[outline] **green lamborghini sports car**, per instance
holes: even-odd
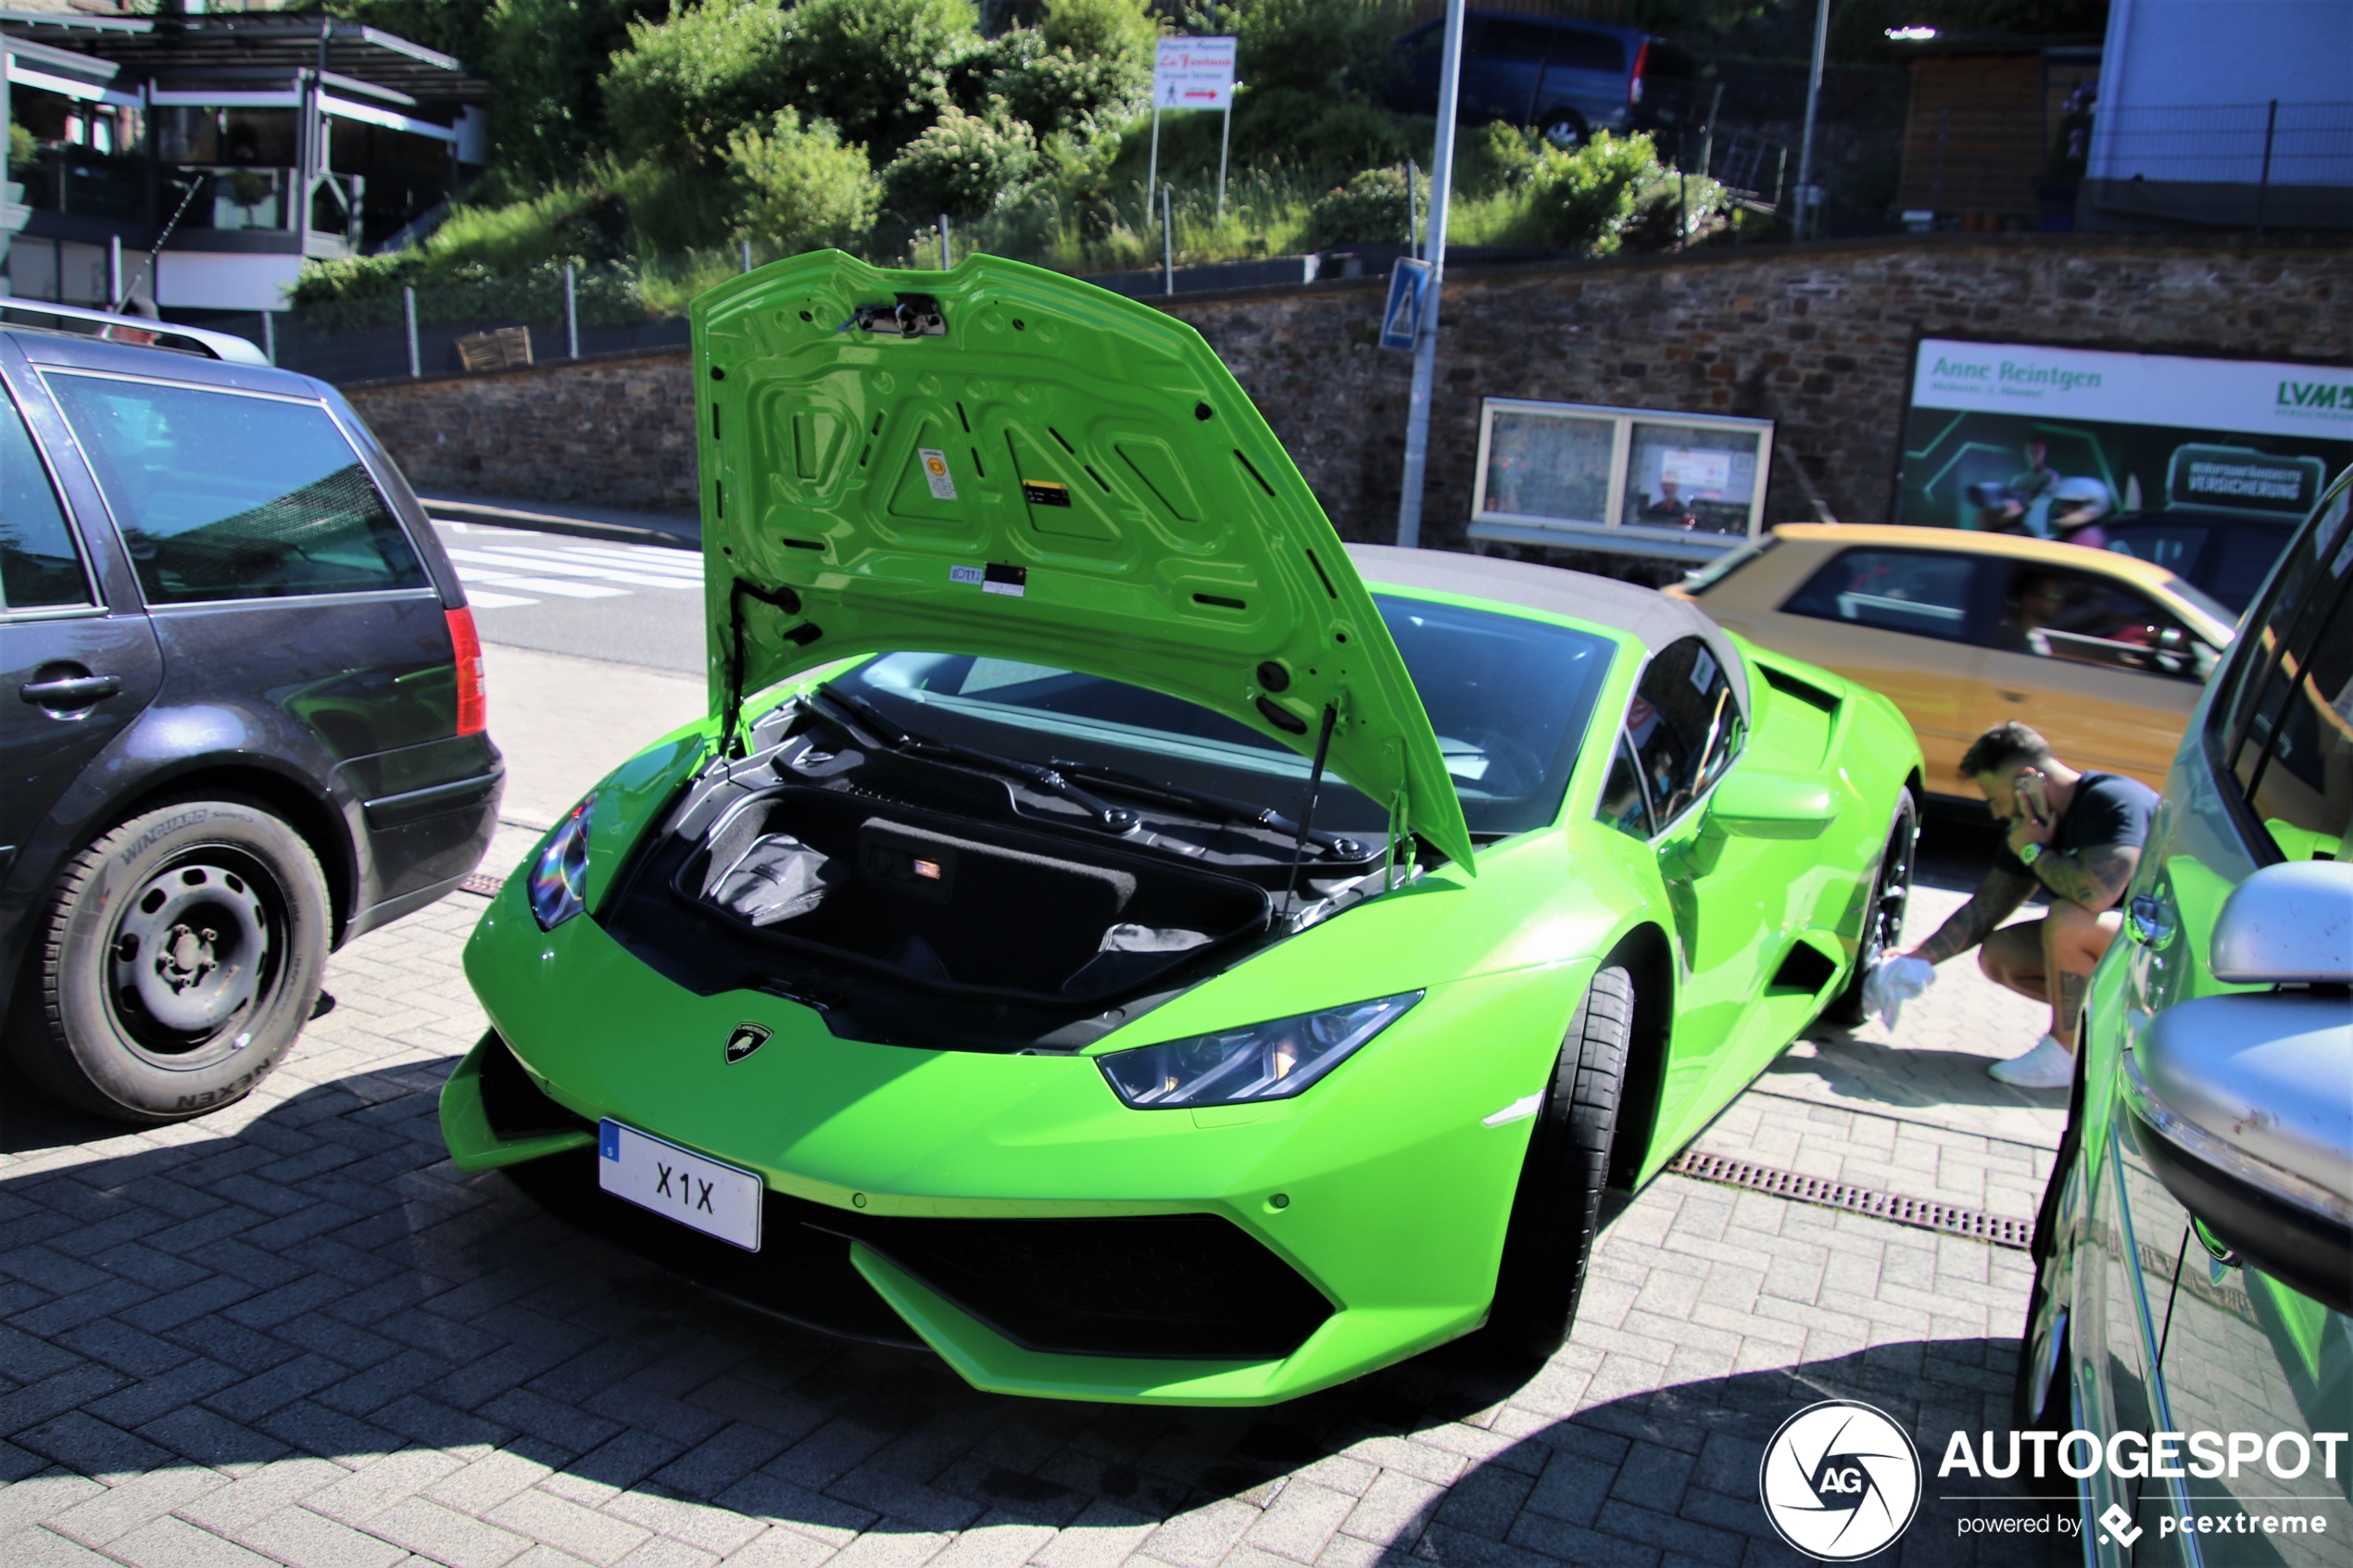
[[[465,959],[493,1027],[447,1084],[441,1121],[461,1169],[502,1168],[549,1209],[713,1290],[811,1326],[935,1351],[983,1389],[1105,1400],[1255,1405],[1306,1394],[1485,1326],[1498,1344],[1549,1349],[1566,1335],[1603,1214],[1660,1168],[1819,1012],[1856,1009],[1863,962],[1898,929],[1909,874],[1920,753],[1898,711],[1868,690],[1739,642],[1688,604],[1537,564],[1342,545],[1282,447],[1202,338],[1163,312],[1045,271],[978,256],[947,272],[884,271],[828,252],[783,261],[705,295],[692,316],[710,631],[710,718],[650,745],[577,805],[491,903]]]

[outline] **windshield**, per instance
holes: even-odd
[[[1294,815],[1304,803],[1310,761],[1239,722],[1196,705],[1130,684],[1037,663],[938,653],[885,654],[837,678],[835,685],[873,704],[890,719],[927,736],[1036,763],[1075,766],[1250,800]],[[1555,819],[1615,646],[1609,639],[1542,621],[1397,596],[1374,596],[1436,732],[1471,832],[1495,837],[1547,825]],[[1379,835],[1389,812],[1337,781],[1327,780],[1315,816],[1317,828]]]

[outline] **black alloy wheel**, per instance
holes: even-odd
[[[1863,919],[1855,966],[1846,985],[1823,1011],[1827,1022],[1843,1027],[1856,1028],[1869,1020],[1862,991],[1870,968],[1887,953],[1900,947],[1908,897],[1914,875],[1919,833],[1919,809],[1908,788],[1899,793]]]

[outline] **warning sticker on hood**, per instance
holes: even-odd
[[[1026,595],[1026,567],[990,562],[988,566],[950,565],[950,579],[954,583],[980,586],[984,592],[1018,597]]]
[[[1065,508],[1071,507],[1072,503],[1067,486],[1059,483],[1024,479],[1020,482],[1023,497],[1028,504]]]
[[[938,449],[919,449],[919,456],[932,497],[940,500],[956,500],[957,495],[944,452]]]

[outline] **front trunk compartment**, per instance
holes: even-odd
[[[713,909],[761,941],[862,968],[941,995],[1051,1007],[1101,1000],[1266,926],[1273,909],[1266,890],[1230,876],[995,822],[985,822],[861,793],[787,784],[755,795],[732,808],[672,879],[675,895]],[[762,921],[763,873],[781,858],[797,873],[783,919]]]
[[[812,1007],[837,1037],[884,1044],[986,1051],[1076,1051],[1300,925],[1285,908],[1327,912],[1379,885],[1382,858],[1349,842],[1348,859],[1311,843],[1295,899],[1289,897],[1294,835],[1153,807],[1147,791],[1131,832],[1109,833],[1067,800],[988,771],[890,750],[817,706],[796,700],[768,714],[753,728],[749,756],[710,761],[623,864],[593,918],[637,959],[697,995],[755,989]]]

